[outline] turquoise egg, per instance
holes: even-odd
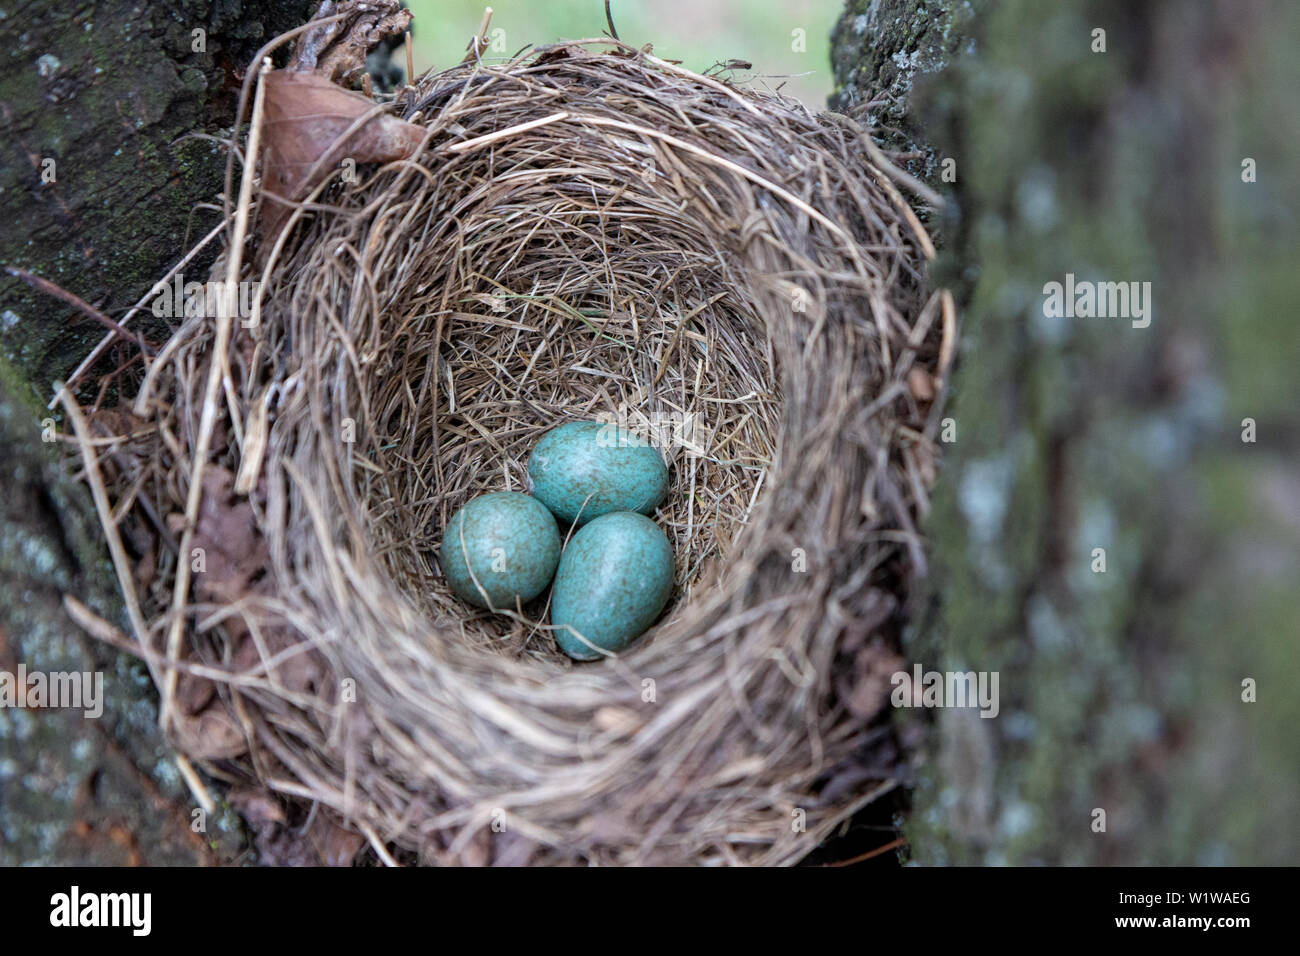
[[[575,660],[595,660],[604,655],[588,646],[587,642],[612,653],[621,651],[653,623],[667,602],[673,588],[674,564],[672,549],[663,531],[650,519],[638,513],[623,511],[597,517],[575,532],[562,553],[552,590],[551,618],[558,647]]]
[[[528,473],[534,495],[562,520],[579,525],[605,514],[622,511],[650,514],[665,496],[668,484],[667,469],[657,449],[624,429],[595,422],[574,422],[558,426],[545,434],[534,447],[528,461]]]
[[[540,594],[552,580],[560,556],[561,542],[555,518],[543,504],[529,495],[517,492],[494,492],[475,497],[455,512],[445,529],[440,552],[440,563],[444,575],[456,594],[473,605],[498,610],[515,608],[517,599],[525,603]]]

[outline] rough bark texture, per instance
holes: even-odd
[[[929,176],[935,172],[934,146],[922,132],[924,124],[915,111],[918,98],[912,95],[914,86],[921,86],[954,58],[963,42],[969,45],[973,8],[963,0],[849,0],[832,33],[832,65],[837,83],[828,103],[832,110],[864,117],[878,143],[888,150],[905,154],[909,169]]]
[[[928,528],[937,560],[928,600],[917,607],[908,651],[928,669],[999,672],[1001,712],[995,720],[958,708],[930,712],[932,747],[922,756],[908,830],[913,858],[922,863],[1282,863],[1294,860],[1300,792],[1296,635],[1300,572],[1300,405],[1296,392],[1296,222],[1296,66],[1284,38],[1295,35],[1298,11],[1286,4],[1081,2],[975,4],[951,66],[910,92],[881,65],[910,42],[907,25],[922,7],[940,24],[953,22],[966,3],[882,0],[867,14],[881,27],[862,41],[850,22],[864,13],[854,3],[836,34],[840,104],[907,97],[911,133],[957,164],[957,204],[937,275],[962,291],[964,340],[952,407],[956,427]],[[1082,280],[1151,281],[1154,306],[1149,328],[1121,318],[1046,318],[1043,286],[1068,274]],[[1242,702],[1246,678],[1258,681],[1258,703]],[[1258,182],[1242,181],[1247,157],[1258,164]],[[1242,441],[1247,417],[1258,425],[1258,441]],[[1097,27],[1106,30],[1106,52],[1092,52]]]
[[[233,119],[236,75],[266,39],[303,21],[314,3],[101,0],[92,4],[6,3],[0,17],[0,262],[44,276],[119,318],[196,237],[216,222],[215,214],[193,208],[218,193],[225,160],[210,141],[183,136],[196,132],[218,133]],[[139,664],[89,644],[61,609],[61,592],[75,593],[113,624],[126,625],[87,494],[59,473],[53,444],[41,441],[46,417],[56,432],[62,427],[32,399],[66,376],[104,333],[101,326],[6,275],[0,278],[0,541],[0,671],[101,671],[108,707],[99,720],[69,710],[0,708],[0,862],[151,864],[235,860],[245,842],[235,814],[223,809],[201,834],[192,829],[193,803],[157,730],[155,695]],[[45,159],[53,159],[54,182],[42,181]],[[204,30],[204,52],[193,49],[195,29]],[[152,315],[137,324],[149,331]]]
[[[214,212],[194,209],[219,194],[225,156],[211,140],[191,137],[192,133],[219,133],[232,121],[239,77],[258,47],[275,34],[304,22],[315,2],[242,2],[238,0],[106,0],[61,4],[33,0],[5,5],[0,22],[0,118],[4,128],[0,152],[0,263],[25,268],[81,296],[117,318],[139,299],[187,246],[217,222]],[[0,277],[0,351],[40,390],[69,372],[103,334],[101,326],[6,275]],[[135,320],[149,331],[152,315]],[[203,31],[200,52],[195,30]]]
[[[108,620],[119,620],[120,602],[86,488],[63,473],[56,443],[41,441],[54,421],[28,398],[11,366],[0,358],[0,448],[5,448],[5,488],[0,504],[0,671],[16,676],[21,663],[29,673],[101,673],[104,712],[88,718],[83,710],[0,706],[0,865],[83,863],[109,865],[203,864],[234,859],[245,842],[236,816],[226,810],[194,829],[193,802],[157,729],[156,701],[148,675],[138,663],[91,642],[62,610],[62,594],[73,594]]]

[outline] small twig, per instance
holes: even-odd
[[[942,388],[952,361],[956,345],[956,311],[953,296],[949,290],[943,289],[941,293],[942,337],[938,361],[935,374],[937,386]]]
[[[86,422],[75,399],[65,386],[59,385],[56,389],[56,396],[62,403],[77,439],[96,510],[105,533],[110,555],[127,610],[129,619],[141,652],[156,683],[161,675],[154,652],[148,642],[148,630],[141,611],[129,561],[117,525],[113,519],[106,488],[99,470],[97,458]],[[101,620],[96,625],[97,616],[74,598],[65,598],[64,605],[73,619],[95,637],[111,626]]]
[[[520,133],[567,119],[570,115],[567,111],[563,111],[544,117],[451,145],[448,149],[452,152],[465,152]]]
[[[486,39],[489,26],[493,14],[493,10],[490,6],[485,8],[479,29],[471,40],[467,54],[461,62],[466,63],[480,58],[482,50],[486,48]]]
[[[932,261],[936,258],[937,252],[929,235],[920,220],[898,190],[889,179],[885,171],[877,167],[877,177],[878,181],[914,233],[920,249],[926,260]]]
[[[94,612],[71,594],[63,594],[62,603],[65,611],[74,622],[96,640],[120,651],[143,659],[144,655],[139,644]]]
[[[74,294],[63,289],[57,285],[24,269],[6,265],[5,270],[12,276],[25,282],[34,288],[69,305],[108,328],[112,333],[125,337],[130,337],[130,333],[120,324]],[[144,352],[145,346],[143,339],[137,335],[136,340]]]
[[[209,366],[200,424],[191,464],[191,471],[180,551],[183,559],[177,563],[177,574],[172,598],[171,619],[166,649],[169,664],[164,683],[159,721],[165,733],[168,729],[179,672],[170,664],[179,658],[181,632],[184,621],[183,609],[190,584],[190,564],[183,556],[190,554],[202,493],[202,479],[218,408],[217,398],[224,375],[226,354],[231,336],[233,302],[223,296]],[[227,287],[233,288],[241,271],[244,240],[247,232],[253,180],[259,153],[265,93],[265,76],[271,71],[271,62],[268,58],[262,61],[256,90],[239,199],[236,209],[233,238],[230,246],[227,267]]]
[[[608,28],[613,39],[618,40],[620,39],[615,27],[612,19],[611,0],[605,0],[605,11]]]
[[[173,755],[176,764],[191,793],[206,814],[213,814],[217,808],[215,802],[190,762],[184,755],[177,753]]]
[[[387,867],[399,869],[400,865],[388,851],[376,832],[369,824],[362,822],[357,825],[380,859]]]
[[[907,842],[906,838],[900,837],[892,841],[866,853],[845,860],[824,864],[822,865],[830,868],[843,867],[866,861],[894,849],[904,846]]]

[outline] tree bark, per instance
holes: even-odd
[[[1295,858],[1294,821],[1300,790],[1295,622],[1300,619],[1299,406],[1295,386],[1296,229],[1280,211],[1295,208],[1300,164],[1283,130],[1295,130],[1297,71],[1283,38],[1295,35],[1297,12],[1287,4],[1082,2],[972,4],[952,0],[855,2],[836,31],[837,106],[883,101],[887,145],[925,155],[913,168],[956,199],[942,220],[946,243],[935,276],[961,293],[963,343],[950,406],[955,427],[927,526],[937,566],[915,608],[908,655],[929,670],[999,674],[1000,712],[990,720],[967,708],[900,712],[900,719],[929,719],[931,745],[921,756],[907,829],[913,858],[924,863],[1281,864]],[[1069,274],[1081,281],[1151,282],[1151,319],[1051,317],[1045,286]],[[929,59],[905,78],[908,50],[954,53],[941,73]],[[955,160],[956,183],[942,181],[942,158]],[[912,23],[923,7],[932,20],[924,33]],[[1246,680],[1257,681],[1258,702],[1245,702]],[[1246,158],[1258,163],[1258,181],[1246,181]]]
[[[289,2],[102,0],[65,5],[31,2],[8,6],[0,23],[0,118],[6,131],[0,144],[0,264],[22,267],[81,296],[112,317],[121,317],[187,248],[219,221],[214,211],[195,208],[220,192],[225,155],[214,141],[190,134],[224,134],[232,121],[240,76],[259,46],[278,33],[304,22],[315,4],[306,0]],[[0,345],[23,377],[44,393],[54,379],[67,374],[103,335],[102,326],[7,275],[0,275]],[[132,321],[147,333],[163,338],[167,331],[147,313]],[[205,272],[202,260],[191,271]]]

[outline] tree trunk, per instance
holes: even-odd
[[[1300,572],[1300,405],[1295,392],[1297,276],[1294,210],[1300,164],[1286,133],[1296,128],[1297,69],[1286,42],[1299,25],[1293,5],[1090,2],[977,4],[967,20],[961,0],[855,2],[836,31],[837,106],[883,101],[888,148],[921,154],[911,167],[954,195],[957,209],[941,219],[946,244],[935,275],[961,292],[963,342],[950,409],[955,427],[928,527],[937,566],[915,611],[908,655],[928,670],[998,674],[1000,711],[987,720],[971,709],[900,711],[901,719],[930,720],[932,745],[921,755],[907,831],[914,859],[924,863],[1280,864],[1293,860],[1300,785],[1296,636]],[[1053,317],[1045,284],[1076,280],[1151,283],[1149,317]],[[954,159],[955,183],[942,182],[942,159]],[[956,55],[939,73],[930,49]],[[911,23],[923,7],[932,20],[923,34]],[[1246,702],[1247,680],[1258,681],[1258,702]]]
[[[0,20],[0,117],[6,129],[0,149],[0,263],[24,268],[81,296],[111,317],[121,317],[193,241],[203,236],[219,219],[213,211],[194,208],[219,194],[225,155],[213,141],[188,135],[225,132],[232,120],[240,75],[257,49],[271,36],[304,22],[316,3],[300,0],[285,3],[101,0],[78,4],[21,3]],[[58,376],[67,375],[104,333],[103,327],[5,274],[0,277],[0,345],[22,375],[43,393]],[[160,337],[166,334],[147,313],[132,322]]]

